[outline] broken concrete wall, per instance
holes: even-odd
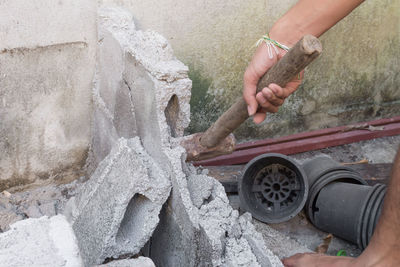
[[[155,188],[162,176],[172,183],[172,191],[160,214],[160,221],[149,243],[149,255],[157,266],[281,266],[280,260],[266,248],[260,235],[249,227],[243,220],[250,224],[248,217],[239,217],[238,212],[232,209],[221,184],[212,178],[204,175],[197,175],[196,170],[185,163],[185,150],[177,144],[189,120],[190,81],[187,77],[187,67],[174,58],[171,47],[163,37],[151,31],[143,32],[135,29],[131,15],[120,9],[108,8],[101,8],[99,29],[101,46],[100,59],[107,63],[106,57],[112,57],[113,66],[100,64],[97,74],[97,85],[94,92],[96,107],[92,148],[92,165],[97,167],[84,189],[70,204],[70,217],[82,250],[86,264],[99,263],[106,257],[118,257],[125,253],[130,255],[138,252],[143,243],[135,241],[138,236],[144,235],[149,238],[154,228],[144,224],[128,224],[136,227],[125,227],[125,217],[134,222],[147,215],[152,218],[149,222],[153,227],[161,208],[160,200],[169,196],[164,189],[160,194],[141,187],[140,179],[134,177],[145,177],[147,188]],[[138,193],[145,195],[155,205],[154,209],[147,209],[145,203],[135,201]],[[128,237],[123,250],[118,243],[118,234],[122,230]],[[126,118],[130,125],[120,125],[117,114]],[[91,225],[90,218],[99,218],[98,226]],[[149,163],[160,167],[158,172],[152,172]],[[112,197],[121,196],[115,200],[108,196],[109,191],[115,192]],[[120,137],[138,136],[127,140]],[[141,209],[144,213],[130,212]]]
[[[79,177],[82,173],[81,169],[85,162],[90,141],[91,97],[92,84],[95,67],[95,56],[97,39],[96,26],[96,18],[97,4],[95,0],[62,0],[58,1],[48,0],[29,1],[23,0],[6,0],[0,2],[0,151],[0,191],[13,186],[29,184],[35,182],[41,183],[51,181],[66,182]]]
[[[121,9],[114,9],[102,8],[99,12],[99,54],[96,86],[94,92],[95,111],[94,115],[92,149],[89,173],[93,171],[99,162],[110,152],[111,148],[120,137],[129,138],[136,136],[140,136],[144,146],[149,153],[160,161],[165,163],[165,156],[159,147],[168,145],[171,138],[182,136],[184,128],[189,125],[190,108],[189,104],[191,83],[187,76],[188,68],[175,58],[171,47],[164,37],[152,31],[136,31],[132,15]]]

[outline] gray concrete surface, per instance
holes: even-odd
[[[266,247],[262,238],[251,226],[251,221],[248,226],[239,215],[230,205],[222,185],[214,179],[204,174],[197,174],[197,170],[184,162],[184,148],[177,147],[167,154],[173,167],[174,174],[172,178],[173,189],[171,197],[161,213],[161,220],[151,240],[151,252],[150,256],[154,261],[156,265],[167,266],[282,266],[280,260]],[[167,247],[163,244],[167,242],[172,245]]]
[[[64,212],[71,223],[77,238],[85,265],[101,264],[107,258],[117,258],[122,255],[136,255],[145,244],[151,236],[159,221],[158,214],[169,195],[171,184],[160,167],[147,153],[141,145],[138,137],[128,140],[121,138],[108,155],[99,165],[95,172],[83,186],[77,196],[70,199]]]
[[[142,256],[137,258],[131,259],[125,259],[112,261],[108,263],[100,265],[95,266],[98,267],[155,267],[154,263],[153,262],[150,258],[142,257]]]
[[[92,140],[88,174],[92,173],[98,164],[109,152],[112,146],[119,137],[130,138],[136,136],[140,136],[147,151],[160,162],[166,162],[165,156],[160,150],[160,146],[168,146],[171,138],[182,136],[184,128],[188,126],[190,113],[189,101],[191,94],[191,82],[187,77],[188,68],[175,58],[172,48],[164,37],[152,31],[140,31],[136,30],[132,15],[123,9],[99,8],[99,56],[97,64],[98,70],[93,94],[95,106]]]
[[[96,0],[83,1],[75,0],[70,1],[60,0],[17,1],[5,0],[0,2],[0,74],[0,151],[0,191],[13,187],[31,184],[66,183],[78,178],[82,175],[82,168],[85,163],[90,142],[90,127],[92,106],[91,97],[92,82],[94,77],[97,39],[96,10]]]
[[[47,216],[36,219],[28,219],[17,222],[11,225],[11,229],[4,233],[0,234],[0,266],[17,267],[46,266],[61,267],[81,267],[83,264],[73,231],[65,217],[61,215],[59,215],[49,218]]]

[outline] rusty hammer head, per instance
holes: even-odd
[[[232,133],[229,135],[216,146],[214,147],[208,148],[202,145],[200,141],[203,133],[198,133],[183,137],[180,143],[182,147],[186,148],[187,156],[186,161],[196,161],[203,160],[215,157],[220,155],[229,154],[233,152],[235,147],[235,139]]]

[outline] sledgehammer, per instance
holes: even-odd
[[[235,139],[232,133],[236,129],[249,117],[247,109],[247,105],[242,96],[205,132],[191,135],[184,137],[181,144],[187,150],[187,161],[197,161],[212,158],[220,155],[233,153],[235,146]],[[257,93],[272,83],[278,84],[279,86],[283,87],[297,75],[316,58],[322,53],[322,46],[319,40],[315,37],[311,35],[305,35],[302,39],[297,42],[294,47],[287,52],[284,57],[280,60],[262,76],[257,85]]]

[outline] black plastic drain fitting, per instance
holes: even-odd
[[[308,195],[308,182],[305,174],[301,166],[292,159],[284,155],[276,153],[267,153],[259,156],[250,161],[245,167],[244,171],[238,186],[241,208],[251,213],[257,219],[266,223],[277,223],[289,220],[300,212],[304,206]]]
[[[377,184],[373,186],[336,182],[326,185],[320,192],[315,203],[314,220],[314,224],[317,228],[330,233],[356,244],[363,249],[367,246],[370,241],[380,215],[386,190],[386,186],[382,184]]]
[[[318,156],[303,163],[303,168],[309,184],[309,194],[305,206],[305,211],[307,216],[312,223],[315,224],[314,214],[316,210],[316,201],[319,194],[322,189],[329,184],[335,182],[342,182],[352,184],[356,184],[367,185],[367,182],[361,177],[359,173],[352,169],[348,167],[344,166],[332,159],[328,157],[324,156]]]

